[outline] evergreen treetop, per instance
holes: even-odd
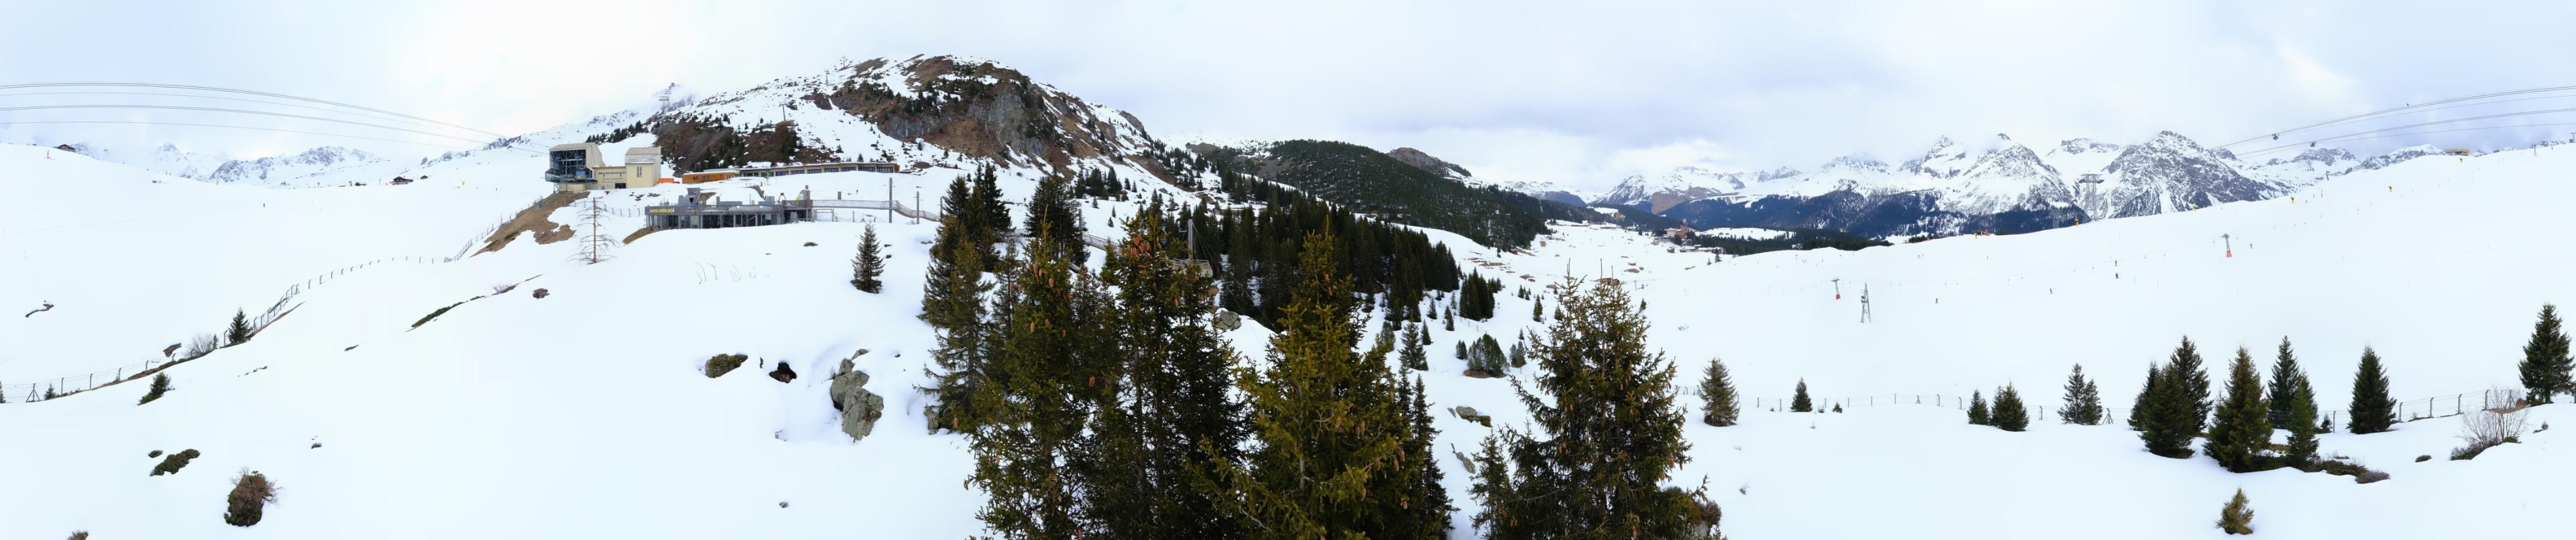
[[[2561,328],[2561,320],[2552,304],[2544,304],[2540,311],[2531,336],[2523,349],[2524,358],[2519,367],[2522,382],[2526,390],[2526,400],[2534,405],[2552,403],[2557,392],[2576,392],[2576,381],[2571,381],[2571,368],[2576,368],[2576,363],[2571,363],[2569,337]]]
[[[2396,421],[2395,404],[2390,397],[2389,379],[2375,350],[2365,347],[2353,384],[2347,428],[2353,434],[2365,434],[2389,431]]]

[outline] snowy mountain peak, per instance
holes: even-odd
[[[298,179],[345,170],[354,167],[385,162],[385,158],[365,151],[339,146],[324,146],[289,155],[266,157],[250,160],[231,160],[217,166],[199,179],[222,183],[252,183],[285,184]]]

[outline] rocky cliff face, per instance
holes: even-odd
[[[1401,147],[1387,153],[1391,157],[1401,162],[1453,180],[1466,180],[1473,177],[1473,174],[1461,166],[1445,161],[1416,149],[1409,147]]]
[[[675,166],[688,171],[739,165],[749,161],[891,160],[909,165],[952,164],[970,160],[1068,173],[1089,166],[1118,163],[1158,173],[1161,167],[1142,157],[1158,148],[1139,120],[1126,113],[1090,103],[996,63],[964,57],[936,56],[898,60],[878,59],[844,64],[821,74],[778,79],[751,89],[717,94],[654,115],[644,122]]]

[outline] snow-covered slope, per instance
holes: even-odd
[[[2062,426],[2044,415],[2027,434],[1967,426],[1953,407],[1909,402],[1917,394],[1961,395],[2011,381],[2048,408],[2069,365],[2082,362],[2116,409],[2135,391],[2136,375],[2188,334],[2219,362],[2231,344],[2266,349],[2284,334],[2295,339],[2327,409],[2342,408],[2353,358],[2367,345],[2386,357],[2410,416],[2457,406],[2412,400],[2514,384],[2513,363],[2538,303],[2576,297],[2556,270],[2576,261],[2554,202],[2576,193],[2562,178],[2576,154],[2556,150],[2417,161],[2337,177],[2295,195],[2014,236],[1953,238],[1853,252],[1772,252],[1716,262],[1607,227],[1568,224],[1523,253],[1460,250],[1465,263],[1541,292],[1564,272],[1615,276],[1649,302],[1650,342],[1692,372],[1709,356],[1726,357],[1749,401],[1743,426],[1685,428],[1695,446],[1676,483],[1708,485],[1733,538],[2165,538],[2210,536],[2209,515],[2239,486],[2253,498],[2262,535],[2335,538],[2407,538],[2527,534],[2576,498],[2548,489],[2514,491],[2511,505],[2460,494],[2570,482],[2571,440],[2553,428],[2466,462],[2411,460],[2450,449],[2456,418],[2409,422],[2392,434],[2326,436],[2324,449],[2394,475],[2379,484],[2284,470],[2238,476],[2207,461],[2150,457],[2121,426]],[[81,528],[105,537],[202,537],[244,533],[218,520],[229,473],[255,468],[286,487],[255,535],[271,538],[966,536],[978,530],[963,438],[928,434],[919,412],[928,338],[917,314],[923,251],[933,224],[879,223],[893,254],[884,294],[859,293],[845,285],[857,223],[657,232],[613,249],[608,263],[570,263],[575,243],[518,242],[459,262],[380,265],[344,273],[306,293],[295,311],[251,342],[169,370],[177,391],[139,407],[142,384],[120,384],[48,402],[0,404],[0,433],[44,434],[13,443],[0,475],[41,489],[0,490],[0,536],[50,537]],[[121,199],[126,210],[100,217],[78,204],[42,205],[0,229],[9,273],[0,306],[54,301],[56,310],[0,322],[8,381],[111,365],[220,324],[231,307],[271,300],[270,289],[334,267],[315,263],[455,246],[544,189],[523,174],[538,158],[478,153],[441,160],[430,183],[280,191],[198,184],[91,161],[46,160],[35,147],[0,147],[0,182],[54,200]],[[821,376],[859,348],[888,409],[873,436],[854,443],[836,430]],[[1526,420],[1506,381],[1464,378],[1462,361],[1437,354],[1425,376],[1435,407],[1472,406],[1505,425]],[[772,181],[766,192],[936,188],[947,175],[835,173]],[[1504,294],[1494,318],[1431,331],[1441,343],[1536,329],[1529,301]],[[637,207],[679,193],[677,186],[602,192],[613,234],[633,230]],[[1768,411],[1800,379],[1842,415]],[[1436,447],[1472,449],[1488,429],[1444,414]],[[148,477],[148,450],[203,452],[179,475]],[[712,380],[697,365],[715,353],[748,353],[760,363]],[[1464,508],[1469,473],[1441,452],[1450,490]],[[1132,203],[1105,201],[1089,217],[1100,232]],[[1255,359],[1265,334],[1250,325],[1229,336]],[[2415,225],[2426,221],[2490,225],[2483,235]],[[2535,421],[2573,422],[2564,404],[2537,408]],[[759,374],[780,361],[801,375],[784,385]],[[1874,320],[1858,322],[1860,288],[1868,287]],[[2026,519],[1993,519],[1991,508],[2021,508]],[[1005,176],[1005,193],[1026,194],[1027,180]],[[758,182],[738,179],[710,187],[747,191]],[[578,205],[549,218],[574,223]]]
[[[87,144],[68,144],[73,152],[104,161],[124,164],[147,170],[180,177],[201,179],[233,159],[224,155],[185,151],[173,144],[166,144],[147,150],[130,150],[104,147]],[[47,143],[37,146],[55,146]]]

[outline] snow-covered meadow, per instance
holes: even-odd
[[[858,222],[652,232],[592,266],[571,261],[577,243],[520,240],[458,261],[374,265],[307,290],[295,311],[252,341],[170,369],[176,391],[138,408],[143,384],[120,384],[48,402],[0,404],[0,479],[0,536],[46,538],[86,529],[101,538],[809,537],[960,538],[979,530],[964,438],[927,433],[920,411],[930,337],[918,314],[924,253],[937,225],[901,219],[876,224],[893,257],[882,295],[847,286]],[[1565,224],[1527,252],[1500,253],[1433,230],[1469,267],[1541,293],[1566,275],[1618,277],[1648,304],[1652,344],[1672,357],[1686,386],[1709,357],[1724,357],[1749,398],[1782,399],[1802,377],[1819,398],[1964,393],[2014,382],[2037,405],[2051,407],[2069,365],[2083,363],[2114,408],[2126,408],[2142,370],[2189,334],[2216,367],[2239,345],[2266,364],[2282,335],[2294,339],[2326,409],[2341,409],[2362,346],[2387,359],[2399,400],[2517,385],[2512,368],[2539,304],[2576,298],[2564,207],[2576,149],[2419,160],[2335,178],[2285,198],[2002,237],[1959,237],[1858,251],[1773,252],[1712,263],[1707,253],[1669,250],[1636,232]],[[1774,412],[1748,404],[1743,426],[1685,428],[1695,447],[1675,481],[1708,486],[1732,538],[2214,538],[2217,507],[2239,486],[2253,499],[2258,535],[2306,538],[2420,538],[2539,532],[2576,498],[2548,488],[2576,480],[2562,426],[2462,462],[2445,461],[2458,418],[2406,422],[2391,434],[2325,436],[2323,450],[2392,474],[2381,483],[2290,471],[2228,474],[2211,461],[2152,457],[2123,426],[2065,426],[2046,416],[2022,434],[1969,425],[1954,406],[1850,406],[1840,415]],[[0,322],[0,383],[42,379],[129,363],[275,300],[280,289],[356,261],[453,255],[542,193],[537,158],[479,154],[441,164],[419,185],[294,189],[209,185],[30,147],[0,146],[0,184],[32,205],[0,226],[0,308],[55,310]],[[1504,293],[1495,320],[1436,327],[1428,387],[1436,410],[1466,404],[1506,425],[1525,420],[1508,380],[1467,378],[1447,343],[1536,329],[1530,302]],[[888,409],[871,437],[852,443],[825,394],[831,369],[856,351]],[[841,173],[771,180],[761,193],[917,191],[934,206],[953,170],[920,175]],[[283,486],[280,504],[249,530],[221,524],[226,479],[238,469],[262,470]],[[1471,451],[1489,429],[1443,413],[1437,446],[1466,539],[1469,476],[1448,450]],[[601,192],[607,235],[621,239],[640,225],[632,212],[681,186]],[[753,355],[759,364],[710,380],[698,364],[720,352]],[[151,450],[204,453],[174,476],[148,476]],[[1085,211],[1097,236],[1136,206],[1106,201]],[[1267,333],[1252,325],[1227,334],[1254,359]],[[2533,423],[2576,421],[2565,404],[2534,408]],[[1005,172],[1003,192],[1024,199],[1033,179]],[[800,375],[785,385],[761,375],[783,361]],[[736,199],[758,179],[706,185]],[[1860,287],[1868,287],[1873,320],[1860,323]],[[551,216],[570,225],[588,202]]]

